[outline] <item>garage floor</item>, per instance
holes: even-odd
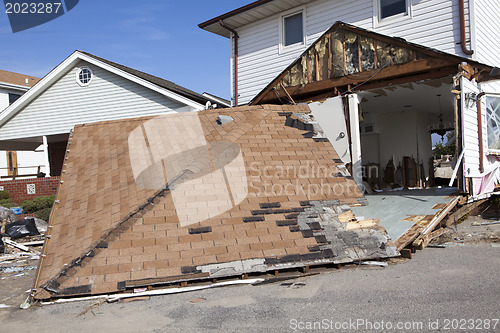
[[[441,211],[444,208],[442,204],[449,204],[453,199],[452,195],[457,193],[457,188],[444,187],[442,188],[414,189],[394,191],[387,191],[381,192],[371,195],[366,195],[369,205],[360,207],[353,207],[352,210],[358,220],[379,218],[381,224],[387,231],[392,240],[396,241],[403,235],[417,222],[427,216],[434,215]]]

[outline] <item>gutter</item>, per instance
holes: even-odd
[[[480,173],[483,173],[484,171],[483,152],[484,154],[483,147],[483,129],[482,122],[481,105],[480,98],[484,96],[486,92],[480,92],[476,97],[477,117],[478,127],[479,149],[479,169]]]
[[[238,106],[238,42],[239,36],[237,32],[233,29],[225,25],[226,24],[222,21],[224,20],[219,20],[219,24],[225,29],[232,33],[233,34],[234,42],[234,106]]]
[[[472,50],[468,49],[466,42],[465,19],[465,17],[464,0],[459,0],[459,8],[460,28],[460,37],[461,39],[460,44],[463,52],[467,55],[471,55],[475,52]],[[469,12],[470,14],[470,9]]]

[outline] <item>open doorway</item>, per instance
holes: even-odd
[[[432,187],[436,185],[435,171],[436,167],[436,156],[434,152],[437,143],[444,141],[451,144],[454,140],[453,135],[448,133],[455,133],[455,119],[454,96],[451,92],[453,84],[452,76],[439,79],[415,82],[358,92],[360,99],[360,134],[362,162],[365,180],[372,189],[417,188]],[[445,156],[451,170],[453,154]]]

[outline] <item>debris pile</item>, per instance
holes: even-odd
[[[32,218],[26,218],[20,221],[13,220],[10,215],[4,207],[0,207],[0,213],[2,218],[2,224],[0,236],[0,267],[1,279],[5,279],[8,277],[22,276],[27,271],[36,269],[36,262],[40,257],[41,249],[43,245],[47,228],[47,223],[43,220]]]

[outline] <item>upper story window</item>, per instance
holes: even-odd
[[[302,12],[301,12],[284,18],[284,46],[287,46],[303,42],[303,21]]]
[[[88,67],[81,67],[77,72],[76,76],[76,80],[79,85],[82,86],[88,86],[91,82],[93,78],[93,74],[91,69]]]
[[[380,19],[383,19],[392,16],[400,14],[406,14],[407,12],[407,5],[406,0],[379,0],[380,4],[379,9],[380,7]]]
[[[280,49],[282,51],[288,49],[294,49],[305,45],[304,20],[304,11],[302,10],[298,12],[296,11],[292,13],[281,17],[281,27],[280,36],[281,34]]]

